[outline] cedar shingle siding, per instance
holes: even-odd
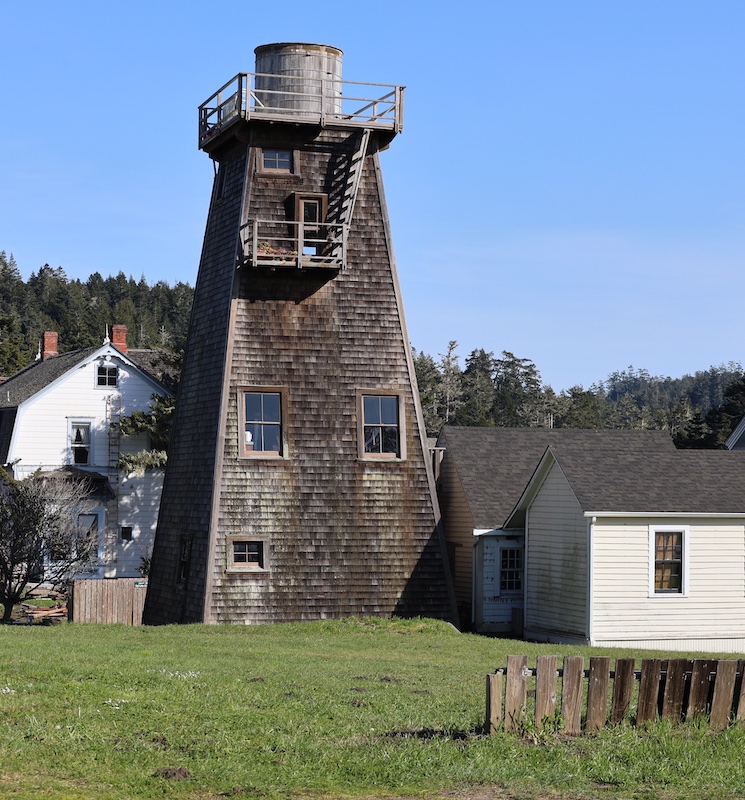
[[[214,192],[202,256],[145,611],[146,623],[191,622],[263,623],[355,615],[423,615],[454,619],[453,601],[419,411],[390,239],[374,135],[366,158],[349,235],[345,270],[235,267],[240,223],[252,218],[289,219],[293,192],[328,193],[331,218],[359,133],[277,125],[268,128],[247,124],[242,129],[252,141],[218,152],[224,179],[221,200]],[[282,458],[239,458],[239,388],[243,386],[281,387],[286,394],[283,423],[287,451]],[[360,460],[358,456],[358,392],[364,389],[400,393],[406,459]],[[266,570],[247,573],[226,571],[230,535],[265,541]],[[261,144],[299,151],[299,169],[292,175],[261,175],[254,172]],[[188,582],[176,585],[183,536],[193,537]]]

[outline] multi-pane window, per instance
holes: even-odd
[[[71,440],[72,462],[77,465],[87,465],[90,461],[91,435],[91,426],[89,422],[73,422],[71,425]]]
[[[654,534],[655,538],[654,549],[654,593],[683,593],[683,546],[684,532],[680,530],[656,530]]]
[[[273,455],[282,455],[282,412],[281,393],[276,391],[244,391],[242,396],[244,417],[243,454],[259,453]]]
[[[117,386],[118,374],[118,370],[117,366],[109,364],[104,364],[97,367],[97,386],[103,387],[112,386]]]
[[[502,548],[500,560],[500,593],[519,592],[522,590],[523,563],[523,550],[520,548]]]
[[[234,565],[246,569],[264,569],[264,543],[261,541],[254,541],[232,540],[232,560]]]
[[[292,150],[264,148],[262,152],[262,166],[264,171],[283,172],[292,172]]]
[[[401,452],[400,443],[399,398],[395,395],[362,395],[362,422],[365,456],[398,457]]]

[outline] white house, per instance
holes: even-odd
[[[572,447],[551,442],[505,526],[525,528],[524,635],[531,640],[609,646],[736,653],[745,651],[745,454],[732,452],[691,450],[645,453]]]
[[[102,346],[60,354],[57,347],[58,333],[46,332],[38,360],[0,385],[0,462],[16,479],[23,479],[37,471],[65,470],[84,473],[91,478],[93,509],[80,518],[81,525],[97,531],[99,544],[98,560],[88,577],[139,577],[143,558],[151,555],[163,478],[161,470],[147,470],[143,475],[126,475],[117,467],[120,454],[149,448],[146,436],[121,437],[117,422],[137,410],[148,411],[152,394],[169,395],[169,391],[137,362],[152,364],[152,351],[130,350],[126,345],[126,326],[113,326],[112,341],[106,338]]]
[[[505,524],[548,446],[554,444],[580,452],[597,450],[644,454],[676,452],[671,438],[664,431],[589,430],[528,428],[518,429],[445,426],[436,444],[443,457],[439,466],[438,491],[461,625],[482,633],[521,634],[523,629],[524,585],[524,531],[522,520]]]

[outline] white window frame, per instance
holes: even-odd
[[[117,389],[119,385],[119,366],[113,361],[108,360],[101,362],[95,362],[95,388],[101,390],[109,390],[109,391]],[[99,383],[99,370],[107,370],[106,383]],[[109,369],[114,371],[115,382],[112,384],[108,383],[108,373]]]
[[[690,525],[649,525],[649,579],[648,592],[650,598],[683,598],[688,597],[689,585],[689,549]],[[682,532],[682,562],[681,591],[658,591],[655,586],[656,542],[656,533]]]
[[[68,429],[67,433],[68,441],[68,457],[70,465],[82,467],[91,466],[95,464],[94,436],[94,418],[73,417],[68,419]],[[77,463],[74,456],[73,435],[73,431],[74,427],[79,425],[87,425],[89,429],[89,434],[88,457],[87,463],[83,464]]]
[[[525,589],[525,551],[523,543],[509,540],[504,540],[499,542],[498,551],[498,578],[497,595],[501,597],[522,597]],[[507,590],[502,591],[502,553],[506,550],[513,550],[521,552],[521,586],[519,589]]]

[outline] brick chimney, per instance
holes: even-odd
[[[42,360],[45,360],[50,357],[54,357],[58,355],[58,332],[52,331],[46,331],[43,333],[42,352]]]
[[[127,326],[123,325],[112,325],[112,345],[118,349],[121,353],[126,354],[128,350],[127,339]]]

